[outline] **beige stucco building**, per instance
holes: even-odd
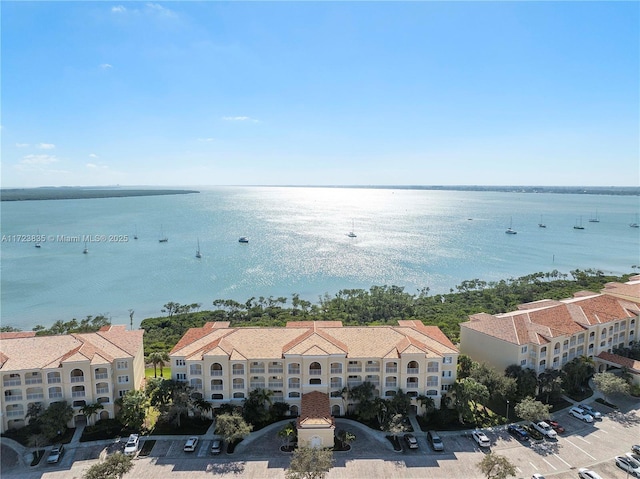
[[[611,353],[614,347],[628,346],[631,341],[637,340],[640,332],[640,276],[636,276],[626,283],[608,283],[601,293],[584,292],[578,293],[572,298],[561,300],[544,300],[520,305],[516,311],[495,315],[483,313],[471,315],[468,322],[461,323],[460,340],[460,352],[479,362],[483,362],[501,371],[514,364],[533,369],[538,373],[548,368],[559,369],[574,357],[585,356],[593,358],[598,372],[614,365],[608,355],[606,360],[602,358],[602,353]]]
[[[115,417],[114,401],[127,391],[140,388],[144,380],[143,330],[127,331],[125,326],[105,326],[97,332],[54,336],[36,336],[34,332],[0,333],[0,373],[2,377],[2,392],[0,399],[1,431],[25,426],[25,416],[30,404],[38,402],[47,408],[52,402],[65,401],[73,407],[74,413],[73,423],[86,420],[79,410],[85,405],[99,402],[105,408],[98,413],[99,419]]]
[[[231,328],[228,322],[209,322],[201,328],[191,328],[170,353],[172,378],[187,383],[214,405],[229,402],[240,404],[252,389],[265,388],[273,391],[272,401],[283,401],[291,404],[291,414],[297,416],[300,412],[303,395],[315,391],[328,394],[331,415],[342,415],[349,405],[343,398],[341,392],[344,387],[353,387],[367,381],[375,385],[375,394],[384,397],[392,397],[400,388],[412,396],[425,395],[431,397],[438,407],[455,381],[458,351],[448,338],[435,326],[426,326],[419,321],[399,321],[396,326],[345,327],[338,321],[289,322],[286,327],[261,327]],[[418,402],[413,398],[413,406],[418,409]]]

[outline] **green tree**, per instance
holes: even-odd
[[[270,419],[269,407],[272,402],[273,391],[261,388],[257,388],[250,391],[248,396],[243,403],[243,410],[242,414],[247,423],[259,426],[267,423]]]
[[[141,430],[145,422],[147,409],[149,406],[149,400],[144,391],[140,390],[130,390],[123,396],[115,401],[120,407],[117,416],[122,424],[134,430]]]
[[[528,396],[535,396],[536,394],[538,383],[536,372],[530,368],[523,368],[519,365],[515,364],[507,367],[505,371],[505,376],[514,378],[516,382],[515,396],[511,399],[520,400]]]
[[[484,405],[489,399],[489,391],[485,385],[481,384],[471,377],[458,380],[454,383],[453,390],[455,394],[455,405],[462,418],[469,417],[477,424],[478,422],[478,409],[480,405]]]
[[[91,404],[87,404],[80,409],[80,413],[84,415],[87,421],[87,424],[91,424],[91,418],[99,411],[104,409],[103,404],[99,403],[93,403]]]
[[[538,387],[541,395],[545,395],[546,399],[545,402],[549,402],[550,397],[560,394],[563,382],[562,378],[563,372],[553,369],[547,369],[538,375]]]
[[[345,446],[356,440],[356,438],[355,434],[343,429],[341,429],[336,432],[336,436],[339,441]]]
[[[283,441],[283,446],[289,447],[291,441],[295,436],[297,434],[295,422],[291,421],[286,424],[278,433],[278,437],[280,437]]]
[[[118,452],[107,456],[105,460],[93,465],[86,470],[83,475],[83,479],[120,479],[133,468],[132,456],[128,456]]]
[[[216,434],[222,435],[227,443],[231,443],[247,436],[253,429],[253,425],[247,423],[241,415],[236,413],[229,414],[225,413],[226,414],[219,414],[216,419]]]
[[[153,365],[154,369],[154,378],[157,378],[157,368],[159,365],[161,372],[161,377],[163,377],[163,369],[166,363],[170,361],[168,353],[161,351],[157,351],[149,354],[148,359]]]
[[[474,362],[470,357],[464,354],[460,354],[458,358],[457,369],[457,378],[462,379],[470,376],[472,368],[473,368]]]
[[[65,401],[51,403],[50,406],[43,411],[39,418],[42,432],[45,436],[51,440],[55,440],[59,435],[64,433],[67,429],[67,425],[73,417],[73,408]]]
[[[477,465],[477,466],[487,479],[505,479],[511,476],[516,476],[517,470],[514,464],[511,463],[508,458],[496,454],[491,452],[484,456],[482,460]]]
[[[508,377],[484,363],[483,364],[475,363],[471,369],[469,377],[486,386],[489,392],[491,399],[504,399],[514,396],[517,388],[516,381],[514,378]]]
[[[585,356],[580,356],[566,363],[562,368],[562,384],[565,390],[570,393],[576,393],[584,386],[588,379],[594,372],[593,360]]]
[[[630,390],[630,385],[622,378],[608,372],[601,373],[596,373],[593,378],[595,387],[604,395],[604,399],[608,401],[609,396],[617,394],[628,394]]]
[[[391,417],[388,428],[388,432],[397,440],[397,436],[407,430],[407,427],[404,422],[404,416],[401,414],[396,414]]]
[[[518,417],[527,421],[535,421],[544,419],[550,417],[551,406],[536,400],[532,397],[527,397],[517,403],[514,409]]]
[[[323,479],[333,466],[333,454],[331,450],[327,449],[304,447],[299,447],[294,451],[289,468],[285,472],[285,479]]]

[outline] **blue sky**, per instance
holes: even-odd
[[[304,185],[638,185],[640,180],[640,53],[640,5],[636,2],[165,2],[1,2],[1,83],[2,186],[299,184]]]

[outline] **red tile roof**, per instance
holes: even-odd
[[[324,426],[334,425],[334,419],[331,414],[330,400],[328,394],[318,391],[302,394],[300,414],[297,421],[298,427],[311,426],[315,425]]]

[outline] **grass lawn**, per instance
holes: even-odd
[[[169,367],[163,367],[162,370],[162,374],[161,376],[161,371],[159,367],[158,367],[156,371],[157,377],[162,377],[166,379],[170,379],[171,377],[171,368]],[[154,369],[155,368],[151,367],[145,369],[145,378],[147,379],[154,378]]]

